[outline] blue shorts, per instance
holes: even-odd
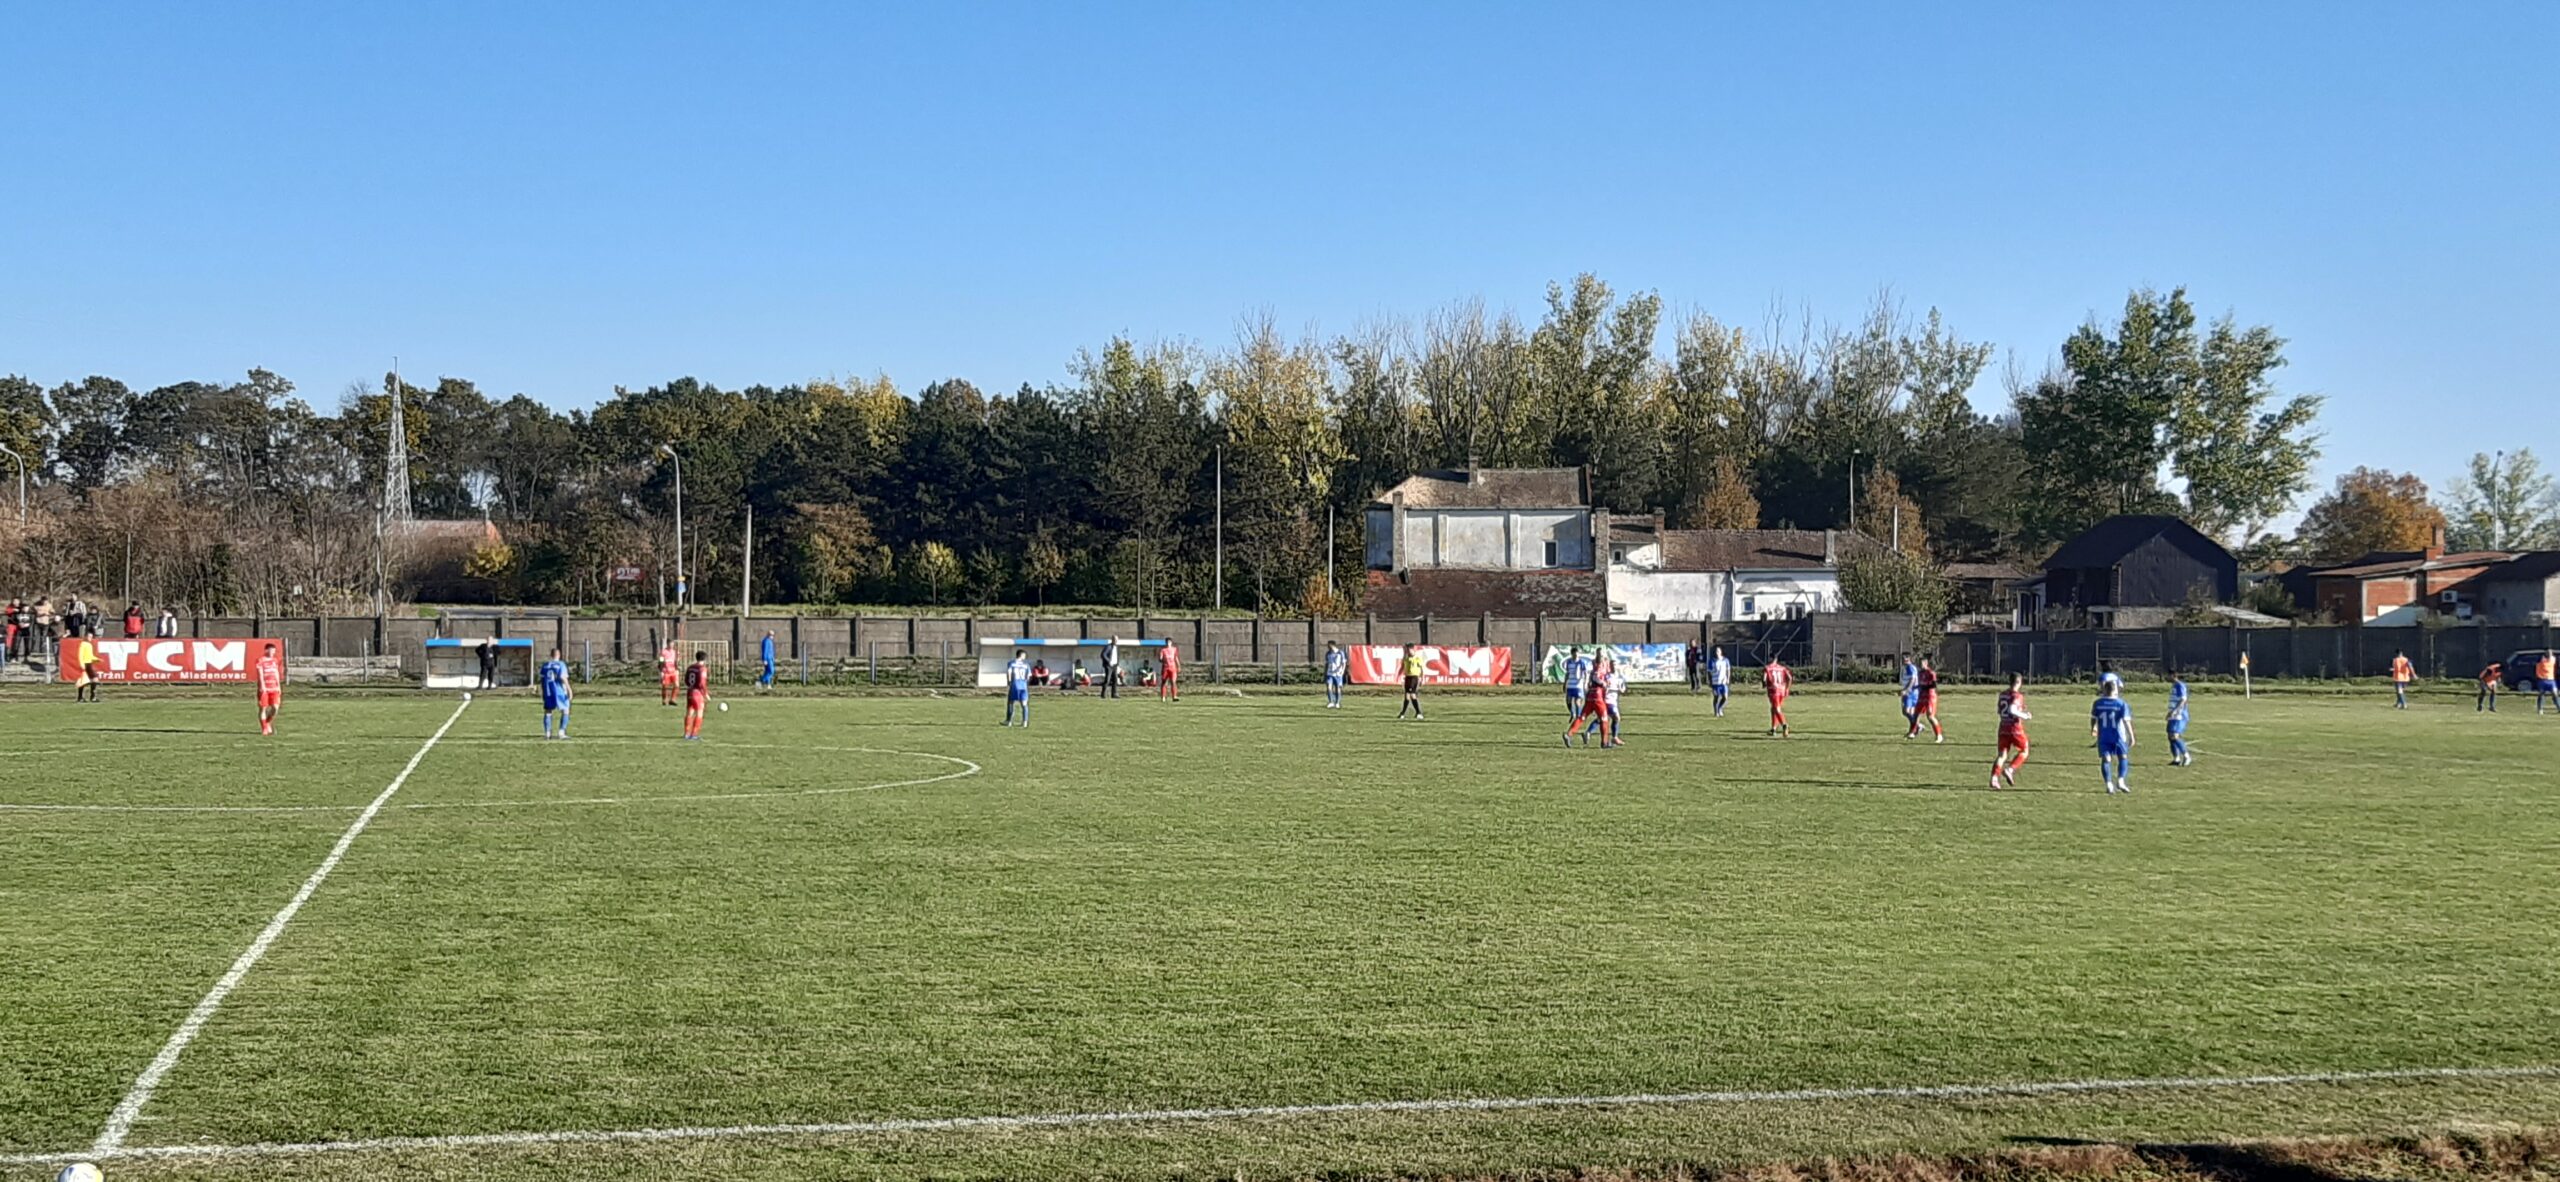
[[[1328,673],[1325,678],[1325,682],[1328,686],[1337,687],[1344,685],[1345,679],[1342,674],[1338,674]]]
[[[2188,727],[2185,720],[2172,720],[2167,727],[2167,732],[2172,736],[2183,735]]]
[[[1008,685],[1008,701],[1027,701],[1029,694],[1027,685]]]
[[[2542,680],[2537,683],[2537,694],[2551,694],[2560,693],[2560,681],[2548,680]]]
[[[2102,759],[2111,758],[2122,758],[2129,757],[2129,747],[2121,743],[2112,743],[2102,740],[2098,747],[2098,753]]]
[[[549,712],[567,709],[570,701],[567,696],[547,692],[542,695],[542,708],[545,712]]]

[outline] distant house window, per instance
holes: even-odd
[[[1757,615],[1756,596],[1744,595],[1740,601],[1740,614],[1745,617],[1752,617]]]
[[[1543,565],[1552,568],[1560,565],[1559,543],[1553,540],[1544,542],[1543,555]]]

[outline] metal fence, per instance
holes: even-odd
[[[1290,619],[992,616],[593,617],[555,611],[516,609],[436,617],[199,617],[179,621],[180,637],[277,637],[296,658],[358,661],[365,677],[392,663],[415,676],[427,639],[486,636],[531,638],[539,650],[557,646],[585,678],[652,677],[661,644],[710,651],[723,681],[751,679],[764,633],[774,634],[780,679],[817,685],[958,686],[974,683],[979,639],[1022,637],[1161,639],[1180,645],[1194,674],[1216,683],[1302,684],[1315,681],[1326,644],[1509,646],[1521,670],[1535,669],[1549,648],[1560,645],[1697,643],[1721,648],[1746,668],[1781,658],[1808,676],[1851,676],[1898,653],[1908,635],[1908,617],[1833,613],[1797,620],[1730,622],[1624,621],[1592,616]],[[2244,655],[2257,678],[2381,677],[2396,653],[2405,653],[2429,677],[2467,678],[2491,661],[2560,642],[2551,627],[2322,627],[2097,629],[1953,634],[1937,645],[1938,665],[1949,675],[1993,677],[2020,671],[2038,679],[2086,676],[2100,665],[2236,676]]]

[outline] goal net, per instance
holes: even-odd
[[[528,638],[498,638],[479,637],[427,639],[424,643],[424,689],[522,688],[532,686],[537,663],[533,641]],[[489,659],[484,668],[483,651]]]

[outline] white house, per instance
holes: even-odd
[[[1704,530],[1664,530],[1657,518],[1616,517],[1613,521],[1605,587],[1609,615],[1621,620],[1736,621],[1797,617],[1842,609],[1837,567],[1843,555],[1882,547],[1862,534],[1839,531],[1712,529]]]

